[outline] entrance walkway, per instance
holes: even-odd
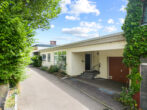
[[[19,95],[18,102],[18,109],[21,110],[108,110],[105,106],[93,100],[79,91],[73,88],[61,80],[52,75],[35,68],[28,68],[27,73],[29,74],[29,78],[24,81],[20,84],[21,90],[20,97]]]

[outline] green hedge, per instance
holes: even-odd
[[[51,19],[56,17],[60,13],[60,9],[59,4],[60,0],[0,0],[0,84],[10,83],[11,86],[14,86],[23,78],[25,67],[29,64],[30,58],[29,59],[30,53],[30,49],[33,42],[33,38],[35,30],[36,29],[49,29],[50,27],[50,23]]]

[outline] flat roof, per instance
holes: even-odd
[[[42,52],[46,50],[53,50],[64,49],[78,47],[89,45],[94,45],[100,43],[114,42],[117,41],[124,41],[125,39],[123,36],[123,32],[117,32],[119,33],[110,34],[102,36],[89,39],[84,40],[71,43],[67,44],[65,44],[54,47],[43,49],[39,50]]]

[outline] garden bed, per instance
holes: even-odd
[[[59,78],[68,77],[68,76],[65,72],[60,70],[56,68],[53,69],[53,71],[51,71],[47,68],[49,67],[40,67],[38,68],[49,73],[50,74],[52,74],[58,77]]]
[[[10,89],[7,95],[4,107],[4,110],[17,110],[17,94],[19,93],[18,90],[19,89],[13,88],[11,89]]]

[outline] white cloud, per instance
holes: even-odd
[[[97,15],[97,17],[100,13],[100,11],[96,8],[96,4],[95,3],[88,0],[76,0],[70,5],[71,11],[70,9],[70,13],[78,16],[79,15],[83,13],[86,14],[93,13]]]
[[[74,27],[72,28],[64,28],[63,27],[62,32],[69,34],[85,34],[90,32],[90,28],[80,27]]]
[[[66,34],[70,34],[77,37],[88,38],[94,37],[98,37],[99,36],[98,33],[94,32],[95,33],[91,32],[94,31],[88,28],[80,27],[74,27],[72,28],[64,28],[63,27],[62,32]]]
[[[103,28],[103,26],[98,23],[94,22],[88,22],[82,21],[81,23],[80,21],[80,26],[79,27],[65,28],[62,29],[62,32],[66,34],[70,34],[74,36],[83,37],[89,38],[92,37],[98,37],[99,36],[98,31],[98,30]]]
[[[98,23],[94,22],[88,22],[82,21],[81,23],[80,21],[80,26],[89,27],[90,28],[97,29],[101,29],[102,27],[103,26]]]
[[[50,40],[54,40],[57,41],[58,45],[65,44],[73,42],[79,41],[83,39],[82,37],[78,37],[68,36],[55,36]],[[48,44],[48,42],[45,43]]]
[[[74,1],[68,0],[61,0],[60,6],[63,14],[64,13],[65,13],[69,15],[70,16],[65,17],[66,19],[71,20],[77,20],[81,19],[79,18],[80,14],[88,14],[92,13],[96,15],[97,17],[100,13],[99,9],[97,9],[96,4],[95,2],[91,2],[90,0],[72,0]],[[79,19],[77,19],[78,17]]]
[[[53,28],[56,26],[52,25],[49,27]]]
[[[113,19],[109,19],[108,22],[110,24],[114,24],[114,20]]]
[[[104,30],[107,32],[112,32],[117,31],[117,28],[114,26],[106,26]]]
[[[75,27],[71,28],[64,28],[63,27],[62,32],[66,34],[70,34],[74,36],[83,37],[93,37],[98,36],[98,35],[95,30],[91,29],[87,27]]]
[[[73,16],[65,16],[65,19],[70,20],[80,20],[80,18]]]
[[[124,22],[124,18],[119,18],[119,21],[122,25]]]
[[[68,7],[66,6],[71,4],[71,0],[61,0],[60,6],[61,8],[62,13],[67,13],[68,11]]]
[[[98,19],[98,22],[102,22],[102,19]]]
[[[122,5],[120,9],[121,12],[125,12],[126,10],[126,8],[125,10],[126,6]]]
[[[88,38],[99,37],[99,34],[97,33],[93,33],[91,34],[78,34],[75,36],[83,37],[84,38]]]
[[[59,37],[55,37],[55,40],[62,41],[67,41],[65,42],[69,41],[72,42],[77,41],[82,39],[80,38],[76,38],[76,39],[73,37],[65,36],[61,36]]]

